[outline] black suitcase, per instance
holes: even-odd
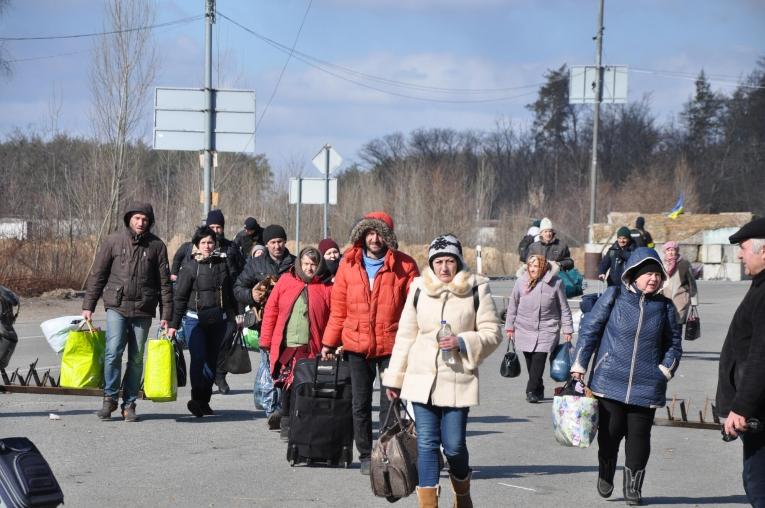
[[[351,382],[348,363],[339,359],[327,361],[316,359],[300,359],[296,364],[291,395],[287,459],[292,467],[297,463],[323,463],[336,466],[342,462],[347,469],[353,460],[353,428]]]
[[[63,503],[63,493],[48,464],[33,443],[25,437],[12,437],[0,439],[0,506],[11,508],[41,508],[56,507]]]

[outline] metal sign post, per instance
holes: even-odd
[[[302,177],[297,177],[297,189],[296,212],[296,251],[295,253],[297,256],[300,251],[300,215],[302,199]]]

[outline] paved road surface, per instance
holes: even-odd
[[[388,502],[371,494],[368,477],[359,475],[357,462],[349,469],[290,467],[285,458],[285,444],[266,427],[262,412],[254,410],[251,391],[253,375],[230,376],[231,395],[214,394],[211,405],[220,413],[216,417],[194,418],[185,411],[190,388],[181,388],[177,403],[138,402],[142,423],[99,422],[93,413],[101,404],[98,398],[0,394],[0,436],[29,436],[48,459],[65,493],[67,507],[137,506],[220,507],[390,506]],[[518,379],[502,379],[497,372],[503,351],[497,351],[481,368],[481,405],[470,412],[467,441],[475,474],[472,491],[476,507],[509,507],[624,506],[618,484],[613,499],[601,500],[594,489],[597,470],[596,446],[583,450],[560,447],[551,434],[551,398],[536,406],[524,402],[525,371]],[[654,427],[651,456],[644,487],[645,504],[683,506],[723,506],[746,505],[741,480],[741,442],[723,443],[717,431]],[[697,414],[707,396],[714,397],[719,353],[730,318],[746,290],[748,283],[701,282],[700,286],[703,332],[701,340],[685,344],[685,354],[676,378],[669,385],[669,394],[692,399],[690,413]],[[11,365],[19,368],[39,357],[39,366],[58,366],[59,360],[42,338],[38,323],[47,318],[78,312],[81,301],[25,300],[17,327],[21,340]],[[497,296],[508,295],[513,282],[493,282],[493,290]],[[442,505],[452,504],[446,478],[442,478]],[[415,496],[397,502],[402,506],[416,506]],[[60,415],[60,420],[49,420],[49,413]],[[548,396],[554,383],[546,379]]]

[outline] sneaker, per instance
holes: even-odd
[[[225,395],[229,393],[230,392],[230,388],[225,378],[225,376],[220,376],[216,378],[216,382],[215,382],[218,387],[220,393]]]
[[[363,475],[369,476],[371,473],[371,461],[368,457],[364,459],[360,459],[360,473]]]
[[[204,402],[206,403],[201,403],[201,408],[204,415],[207,416],[215,415],[215,414],[214,410],[210,407],[209,402]]]
[[[268,416],[267,423],[269,430],[280,430],[281,416],[280,411],[276,411]]]
[[[102,407],[99,411],[95,412],[99,419],[104,420],[110,420],[112,412],[116,410],[118,406],[118,404],[116,400],[110,397],[104,397]]]
[[[136,406],[135,402],[123,407],[121,413],[124,421],[129,422],[135,422],[139,421],[139,417],[136,414],[135,410]]]
[[[196,417],[203,417],[204,413],[202,405],[199,401],[193,399],[188,401],[187,406],[188,410]]]

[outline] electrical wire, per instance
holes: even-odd
[[[78,51],[49,55],[38,56],[32,57],[26,57],[7,60],[8,63],[18,63],[43,60],[55,58],[66,57],[90,52],[92,50],[82,50]]]
[[[139,27],[133,27],[120,30],[115,30],[98,32],[75,34],[48,36],[30,36],[8,37],[0,37],[0,41],[28,41],[51,40],[72,39],[94,37],[108,35],[112,35],[159,28],[181,24],[184,24],[206,18],[204,15],[194,16],[156,24]]]

